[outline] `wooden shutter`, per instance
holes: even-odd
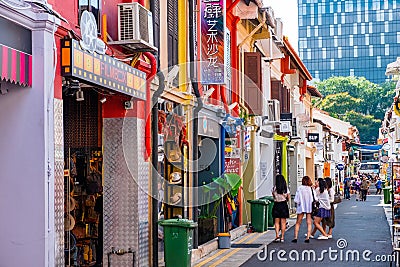
[[[168,66],[170,67],[176,65],[178,62],[178,0],[168,0],[168,14],[167,18],[168,28]]]
[[[262,115],[262,89],[261,68],[261,55],[256,52],[246,52],[244,60],[245,68],[244,70],[245,74],[244,87],[245,85],[244,92],[244,98],[246,106],[249,110],[250,114],[258,115]]]
[[[271,99],[275,99],[280,100],[280,83],[281,85],[280,81],[271,81]]]

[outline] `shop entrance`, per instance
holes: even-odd
[[[102,131],[101,104],[99,101],[99,94],[93,90],[84,90],[83,99],[77,99],[77,93],[65,92],[63,101],[64,141],[65,183],[64,182],[65,223],[64,227],[65,233],[65,264],[68,266],[90,266],[101,264],[103,251],[103,188],[102,177],[103,166],[102,143]]]

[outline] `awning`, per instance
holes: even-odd
[[[0,80],[4,80],[8,81],[25,86],[32,86],[32,55],[19,51],[4,45],[0,44]]]
[[[365,151],[379,151],[379,150],[383,148],[381,147],[385,144],[374,145],[358,144],[350,144],[350,146],[358,150]]]

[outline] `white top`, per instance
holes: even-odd
[[[324,190],[323,193],[320,193],[320,191],[318,187],[315,191],[314,195],[317,200],[318,200],[320,205],[319,208],[323,208],[327,210],[329,210],[331,209],[330,202],[330,197],[327,189]]]
[[[332,188],[330,188],[328,192],[329,196],[329,199],[330,203],[334,202],[335,190]]]
[[[286,189],[286,193],[282,194],[278,194],[276,190],[276,189],[275,185],[272,190],[272,194],[274,198],[274,201],[277,202],[282,202],[287,201],[290,195],[290,193],[288,189]]]
[[[311,213],[312,209],[312,203],[313,199],[312,194],[312,188],[309,186],[300,185],[297,190],[295,196],[294,200],[297,205],[296,206],[296,212],[297,214],[306,213]]]

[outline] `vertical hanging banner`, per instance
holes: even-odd
[[[201,0],[201,83],[206,84],[226,84],[226,73],[225,68],[226,56],[225,37],[226,39],[225,31],[226,19],[225,0]]]

